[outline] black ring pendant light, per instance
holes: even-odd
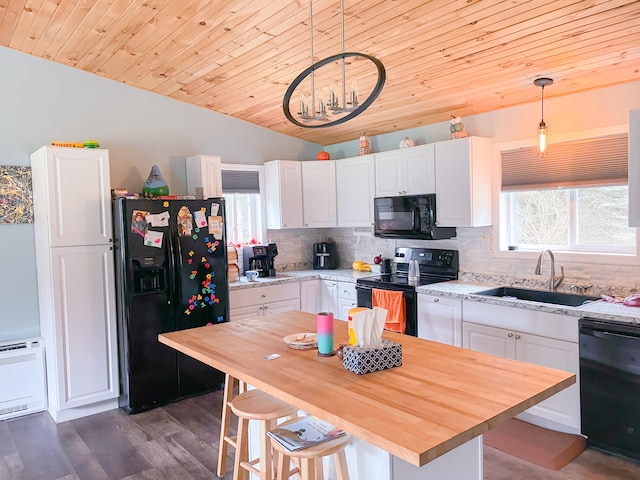
[[[283,99],[283,108],[286,118],[291,122],[301,127],[308,128],[324,128],[341,124],[360,114],[373,103],[380,93],[386,80],[386,71],[381,61],[372,56],[366,54],[354,52],[344,52],[329,57],[318,62],[305,69],[301,74],[297,76],[288,88]],[[360,104],[357,108],[346,115],[335,120],[329,122],[318,124],[306,124],[297,120],[291,113],[290,108],[290,103],[292,95],[299,84],[311,74],[321,67],[338,60],[344,59],[350,57],[361,57],[370,61],[376,66],[378,78],[376,85],[365,101]]]

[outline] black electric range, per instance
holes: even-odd
[[[454,250],[407,247],[399,247],[395,250],[391,273],[361,278],[356,281],[357,300],[358,306],[372,308],[372,289],[378,289],[402,291],[405,299],[406,319],[406,334],[418,337],[417,326],[417,297],[416,288],[420,286],[458,279],[459,260],[458,251]],[[419,275],[416,281],[409,281],[409,260],[416,260],[419,267]]]

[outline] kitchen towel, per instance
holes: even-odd
[[[406,314],[405,301],[402,291],[396,291],[377,289],[372,289],[372,307],[378,306],[387,310],[388,312],[384,328],[388,330],[404,334],[406,329]]]

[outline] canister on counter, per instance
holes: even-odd
[[[356,339],[352,321],[353,316],[360,311],[367,310],[367,308],[363,307],[355,307],[348,310],[348,332],[349,338],[348,345],[356,345]]]

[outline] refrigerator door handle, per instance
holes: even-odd
[[[169,292],[172,292],[174,294],[169,296],[168,303],[178,305],[178,299],[174,298],[177,294],[177,281],[176,277],[179,271],[176,268],[175,251],[174,238],[172,235],[168,235],[169,239],[168,245],[169,251],[169,283],[170,287]]]

